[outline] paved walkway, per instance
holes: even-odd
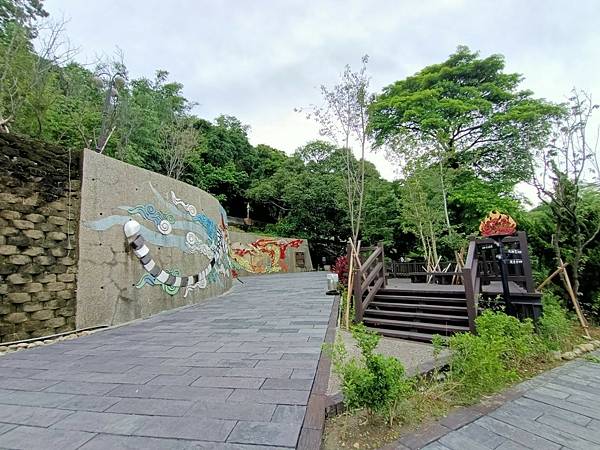
[[[139,322],[69,341],[21,351],[0,357],[0,448],[21,449],[184,449],[245,450],[291,448],[296,446],[330,313],[333,297],[324,295],[326,275],[322,272],[244,278],[245,284],[236,283],[233,292],[192,307],[161,314]]]
[[[530,449],[549,450],[570,449],[589,450],[600,449],[600,364],[580,359],[546,373],[520,385],[510,394],[514,398],[495,410],[421,448],[428,450],[486,450],[490,449],[503,450]],[[396,447],[404,449],[414,447],[407,441],[405,446]],[[595,356],[600,358],[600,352],[595,352]],[[445,424],[451,426],[452,420]]]

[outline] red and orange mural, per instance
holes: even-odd
[[[231,243],[231,255],[236,264],[248,272],[253,273],[264,273],[287,272],[289,268],[285,261],[287,254],[288,248],[299,248],[303,241],[302,239],[261,238],[253,242],[245,244],[238,242]]]

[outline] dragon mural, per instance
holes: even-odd
[[[262,238],[248,244],[236,243],[231,243],[231,256],[235,263],[248,272],[253,273],[264,273],[287,272],[289,269],[285,261],[286,253],[289,248],[299,248],[304,240],[298,239]]]
[[[221,207],[219,224],[200,211],[194,205],[179,198],[172,190],[168,199],[164,197],[148,182],[150,188],[157,202],[153,203],[117,207],[128,214],[117,214],[94,221],[86,222],[84,226],[97,231],[102,231],[121,224],[129,243],[146,271],[135,285],[138,289],[147,286],[160,286],[168,295],[175,295],[183,290],[185,296],[195,289],[203,289],[210,283],[223,283],[224,279],[232,274],[232,261],[229,255],[229,244],[227,218],[226,212]],[[201,254],[206,257],[207,263],[196,273],[182,277],[177,269],[162,269],[151,256],[149,245],[180,249],[185,254]]]

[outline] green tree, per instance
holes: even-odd
[[[523,77],[515,73],[504,73],[504,56],[492,55],[483,59],[466,47],[461,46],[443,63],[428,66],[414,75],[386,87],[371,105],[370,128],[374,134],[377,146],[386,144],[401,154],[405,154],[415,146],[441,160],[446,167],[467,166],[481,179],[517,182],[530,178],[531,149],[543,147],[550,132],[552,119],[561,113],[562,109],[558,106],[534,97],[531,91],[518,89]]]
[[[0,0],[0,33],[3,33],[6,28],[11,24],[17,24],[25,29],[29,37],[35,37],[36,33],[36,21],[40,18],[48,17],[48,13],[44,10],[43,5],[41,0]]]
[[[598,192],[600,177],[598,135],[592,137],[589,128],[599,107],[593,103],[590,95],[574,90],[569,102],[569,113],[556,123],[554,138],[548,146],[539,152],[539,159],[542,167],[534,181],[539,197],[550,209],[554,223],[554,232],[552,236],[552,242],[557,262],[565,259],[570,265],[573,288],[576,294],[580,294],[580,285],[579,278],[586,261],[585,255],[588,247],[593,243],[600,232],[600,199]]]

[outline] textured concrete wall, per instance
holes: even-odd
[[[226,214],[216,199],[206,192],[170,178],[86,150],[83,157],[81,215],[79,242],[81,256],[78,263],[77,326],[82,327],[104,324],[116,324],[151,315],[161,311],[197,302],[227,291],[231,286],[231,275],[227,250],[227,230]],[[141,233],[156,264],[166,271],[179,276],[194,275],[206,269],[206,283],[180,288],[166,285],[146,271],[127,243],[123,230],[123,224],[132,219],[142,224]]]
[[[267,236],[250,233],[232,231],[229,233],[231,250],[230,252],[236,272],[241,276],[254,275],[268,273],[278,273],[301,272],[313,270],[308,244],[308,240],[292,238],[286,238]],[[296,258],[303,255],[304,267],[300,267],[297,260],[303,258]]]
[[[79,197],[79,155],[41,142],[12,135],[0,134],[0,343],[43,336],[74,329],[76,309],[75,299],[78,250],[76,246],[78,225]]]

